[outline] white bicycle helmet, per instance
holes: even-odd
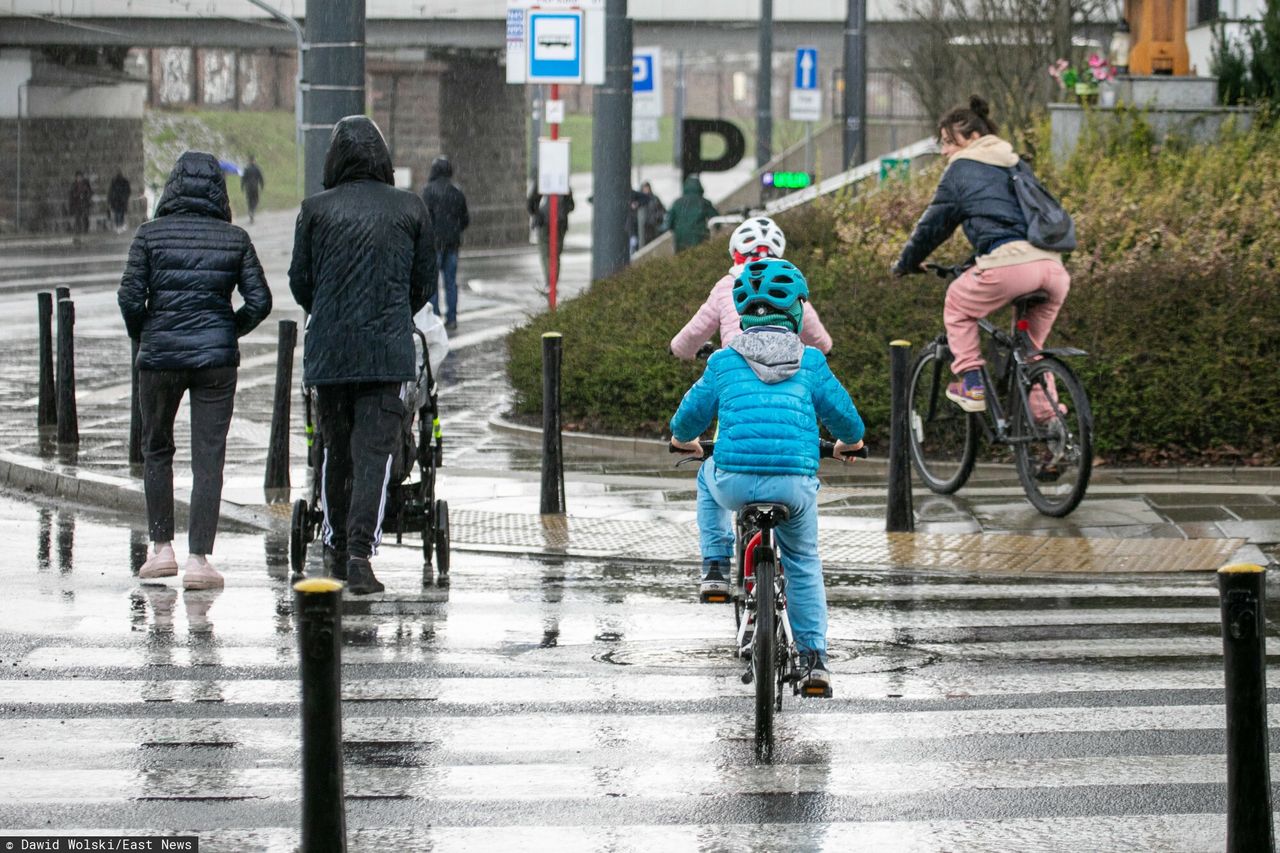
[[[731,259],[739,255],[755,258],[760,247],[765,246],[774,257],[780,258],[785,256],[786,240],[783,232],[772,219],[765,217],[754,217],[748,219],[736,228],[730,239],[729,248]]]

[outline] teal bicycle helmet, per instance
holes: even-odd
[[[735,282],[732,293],[735,309],[740,316],[743,328],[764,325],[789,325],[797,334],[802,326],[803,304],[809,297],[807,282],[803,274],[794,264],[782,259],[766,259],[747,264]]]

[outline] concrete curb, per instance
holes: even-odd
[[[144,520],[146,515],[145,495],[140,481],[80,469],[75,466],[9,452],[0,452],[0,486],[99,508],[135,514]],[[288,530],[288,520],[235,503],[222,501],[220,515],[221,523],[257,531]],[[180,523],[190,510],[189,495],[179,489],[175,494],[175,505]]]

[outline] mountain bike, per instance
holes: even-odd
[[[936,494],[953,494],[965,484],[974,469],[980,435],[991,445],[1005,445],[1011,449],[1018,477],[1029,502],[1044,515],[1063,518],[1077,507],[1087,491],[1093,460],[1093,418],[1088,396],[1079,378],[1063,359],[1088,355],[1084,350],[1068,347],[1039,349],[1030,341],[1027,310],[1050,299],[1046,292],[1038,290],[1012,300],[1013,318],[1007,333],[985,318],[978,321],[988,359],[982,371],[986,394],[986,412],[968,414],[944,396],[953,358],[945,332],[927,345],[914,362],[908,391],[910,450],[914,468],[927,487]],[[925,267],[949,282],[963,273],[966,267],[929,264]],[[1034,402],[1049,416],[1036,420]]]
[[[755,684],[755,749],[760,758],[771,758],[774,739],[774,717],[781,709],[786,685],[791,685],[793,694],[830,698],[831,688],[802,689],[804,670],[787,615],[786,577],[775,538],[775,529],[790,518],[790,510],[782,503],[760,502],[745,504],[736,514],[737,550],[732,588],[737,639],[735,657],[748,660],[748,667],[741,677],[743,684]],[[819,444],[819,458],[834,458],[835,443],[822,440]],[[701,461],[713,456],[715,441],[703,441]],[[851,454],[861,458],[868,457],[864,447]],[[671,445],[671,453],[688,453]],[[676,465],[698,458],[690,456]]]

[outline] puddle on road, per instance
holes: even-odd
[[[593,656],[595,661],[621,666],[672,668],[679,670],[741,668],[746,664],[734,657],[732,642],[706,642],[695,645],[665,641],[633,642]],[[843,641],[829,649],[828,656],[834,671],[839,673],[864,674],[895,672],[923,667],[933,659],[927,652],[906,648],[886,650],[884,644],[862,643]]]

